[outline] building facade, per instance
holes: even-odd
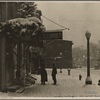
[[[18,16],[17,11],[18,13],[19,3],[15,2],[0,2],[0,21],[3,22],[10,19],[17,18]]]
[[[3,35],[3,38],[0,34],[0,91],[6,91],[6,87],[11,86],[9,85],[14,84],[14,70],[15,66],[13,64],[12,55],[11,55],[7,53],[8,49],[9,49],[10,52],[10,49],[8,47],[10,46],[6,46],[9,44],[5,37]],[[17,2],[0,2],[0,22],[4,22],[10,19],[17,18],[17,14],[18,4]]]
[[[45,60],[45,67],[47,68],[51,68],[53,64],[55,64],[57,68],[72,68],[73,67],[72,64],[72,45],[73,45],[72,41],[61,40],[57,39],[59,40],[55,39],[57,40],[47,40],[47,42],[51,44],[45,46],[47,47],[44,47],[44,52],[45,58],[44,56]]]

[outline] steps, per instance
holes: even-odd
[[[16,93],[21,93],[25,91],[25,88],[23,87],[21,88],[17,90],[16,89]]]
[[[20,88],[20,86],[18,85],[14,85],[7,88],[7,90],[11,92],[14,92]]]

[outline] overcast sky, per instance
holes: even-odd
[[[90,41],[97,43],[100,38],[100,3],[98,2],[78,2],[74,1],[70,2],[66,1],[37,1],[34,3],[38,4],[37,8],[41,10],[43,15],[59,24],[64,26],[68,28],[70,28],[70,30],[64,30],[63,33],[63,39],[65,40],[69,40],[73,41],[74,45],[72,46],[78,46],[82,45],[86,46],[86,40],[85,33],[88,29],[89,32],[91,32],[91,36]],[[44,24],[47,30],[56,29],[62,29],[62,27],[60,27],[54,24],[46,19],[42,17],[43,21]]]

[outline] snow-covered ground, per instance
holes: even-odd
[[[62,69],[62,73],[61,74],[59,69],[57,69],[58,74],[57,72],[57,85],[52,85],[53,81],[52,80],[51,73],[51,69],[46,69],[48,74],[48,83],[47,81],[46,85],[41,85],[40,79],[40,75],[35,75],[35,76],[37,79],[35,84],[31,86],[26,87],[24,92],[22,93],[14,93],[10,92],[4,93],[0,92],[0,97],[4,98],[8,97],[12,98],[13,97],[100,97],[100,86],[96,85],[98,84],[98,80],[100,79],[100,70],[93,70],[95,69],[91,68],[91,73],[92,85],[85,85],[85,81],[87,74],[87,69],[85,68],[81,68],[77,69],[73,69],[71,70],[71,74],[69,77],[67,69]],[[80,82],[79,78],[79,74],[83,75],[82,76],[82,80]]]

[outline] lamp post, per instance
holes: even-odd
[[[90,52],[89,48],[90,50],[89,45],[89,40],[91,36],[91,33],[87,31],[86,30],[86,34],[85,35],[87,39],[87,77],[85,83],[86,84],[92,84],[92,81],[90,77]]]
[[[60,73],[62,73],[62,68],[61,67],[63,66],[60,66]],[[62,59],[62,52],[60,52],[60,56]],[[61,61],[59,62],[61,63]],[[60,58],[60,60],[61,60],[61,59]],[[60,65],[61,65],[62,64],[60,64]]]

